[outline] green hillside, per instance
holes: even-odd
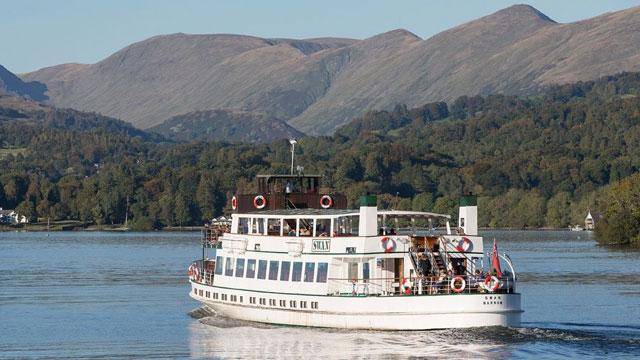
[[[461,193],[471,191],[479,194],[481,226],[508,227],[560,227],[582,221],[588,208],[595,212],[602,202],[597,195],[606,185],[638,172],[640,163],[640,74],[629,73],[603,78],[597,81],[550,87],[535,97],[496,96],[459,98],[451,104],[432,103],[413,109],[398,105],[394,111],[368,112],[336,131],[334,136],[299,138],[297,163],[305,167],[305,171],[325,174],[325,184],[346,193],[351,201],[366,191],[380,194],[380,206],[441,212],[455,214],[455,202]],[[53,219],[75,219],[102,224],[123,223],[126,215],[136,228],[156,228],[172,225],[198,225],[203,219],[221,214],[229,204],[227,200],[236,189],[249,190],[257,173],[286,172],[290,162],[289,144],[283,140],[267,144],[226,144],[218,142],[167,143],[122,131],[114,132],[104,128],[64,128],[14,121],[2,123],[0,130],[5,148],[28,148],[25,152],[0,158],[0,204],[7,208],[17,207],[31,216],[49,216]]]

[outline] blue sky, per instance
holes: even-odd
[[[363,38],[394,29],[404,28],[426,39],[443,30],[520,2],[514,1],[420,1],[416,0],[388,1],[372,0],[368,1],[326,0],[313,1],[293,0],[232,1],[158,0],[111,0],[107,1],[75,0],[58,1],[34,0],[0,0],[0,64],[17,73],[32,71],[39,68],[69,62],[94,63],[123,47],[154,35],[180,32],[189,33],[233,33],[269,37],[305,38],[327,36]],[[571,22],[609,12],[640,5],[640,0],[610,0],[606,1],[586,0],[542,0],[527,2],[557,22]]]

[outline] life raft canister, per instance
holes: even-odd
[[[411,293],[411,284],[408,280],[408,279],[403,277],[400,282],[401,292],[406,295],[410,295]]]
[[[253,204],[256,209],[263,209],[266,205],[267,203],[265,198],[263,195],[259,195],[254,197]]]
[[[451,290],[456,293],[460,293],[464,290],[466,286],[466,282],[464,278],[461,276],[456,276],[451,279],[450,286]]]
[[[494,292],[499,288],[500,284],[499,280],[496,276],[492,276],[491,275],[487,276],[484,282],[485,287],[488,291],[493,292]]]
[[[237,197],[234,195],[231,200],[231,205],[233,210],[236,210],[237,208]]]
[[[455,248],[458,252],[467,252],[471,250],[473,245],[473,244],[470,239],[466,237],[462,237],[458,243]]]
[[[392,239],[386,236],[381,239],[381,248],[383,249],[385,253],[388,253],[393,252],[396,246],[395,240]]]
[[[331,196],[327,195],[323,195],[320,199],[320,206],[325,209],[331,208],[333,205],[333,200]]]

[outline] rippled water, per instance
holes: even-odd
[[[484,233],[488,243],[496,236],[501,251],[508,251],[520,276],[519,290],[523,293],[523,328],[514,329],[500,328],[407,332],[351,331],[272,326],[225,319],[197,308],[198,304],[189,298],[185,270],[191,260],[200,256],[198,233],[50,233],[0,233],[0,358],[180,358],[189,357],[248,358],[312,357],[349,358],[359,357],[402,358],[414,356],[490,358],[619,357],[640,357],[640,252],[599,248],[587,233],[565,232],[514,232],[498,231]]]

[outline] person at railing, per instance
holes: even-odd
[[[470,288],[474,289],[479,292],[479,291],[483,288],[479,285],[484,282],[484,276],[481,269],[476,269],[473,275],[471,277],[470,275],[469,284]]]
[[[440,271],[440,273],[438,279],[435,283],[435,289],[434,293],[439,293],[439,290],[445,285],[447,277],[447,275],[444,271]]]

